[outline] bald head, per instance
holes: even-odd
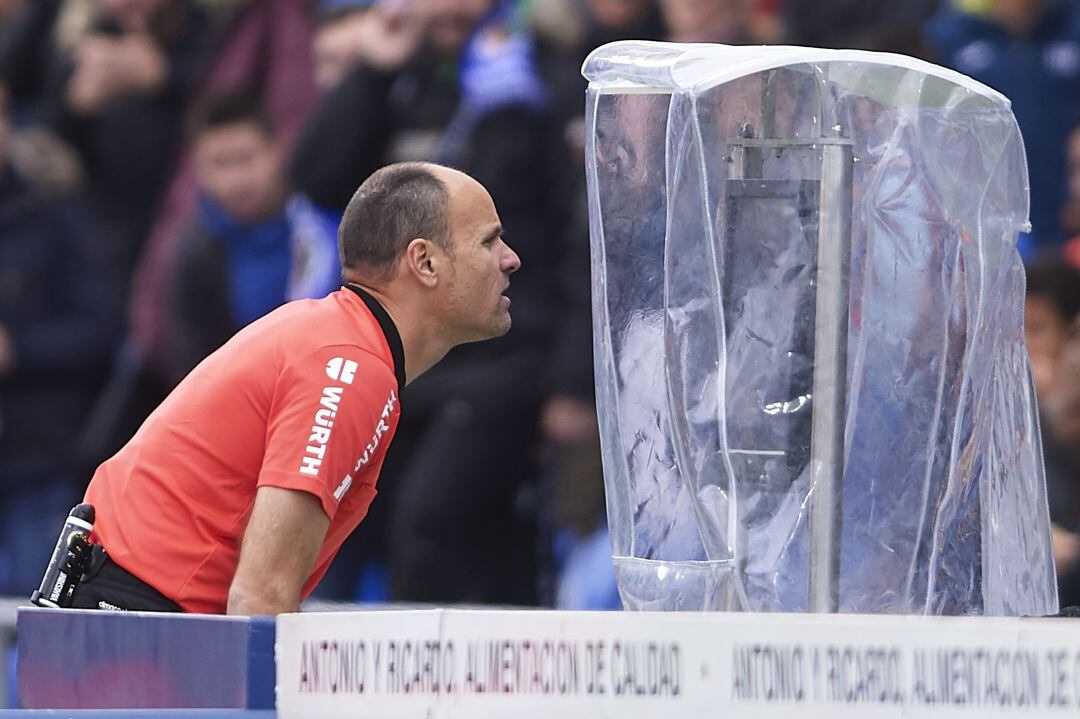
[[[409,243],[414,239],[423,238],[452,253],[451,233],[448,219],[452,196],[469,183],[478,184],[462,172],[430,163],[411,162],[393,164],[377,170],[359,187],[346,208],[339,230],[339,252],[343,268],[359,273],[373,280],[388,280]]]
[[[470,175],[455,169],[433,163],[419,162],[421,163],[401,163],[405,165],[415,165],[425,168],[445,186],[450,196],[449,201],[451,206],[461,191],[466,190],[472,191],[479,190],[486,193],[482,185]]]

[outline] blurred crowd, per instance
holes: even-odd
[[[618,606],[609,558],[593,392],[588,226],[584,189],[584,84],[579,67],[590,49],[617,39],[852,47],[909,54],[955,68],[1010,96],[1029,153],[1032,228],[1019,245],[1029,269],[1027,330],[1040,405],[1063,602],[1080,603],[1080,132],[1080,4],[1074,0],[246,0],[0,0],[0,594],[27,595],[38,582],[62,516],[79,498],[94,465],[119,448],[175,383],[238,329],[290,299],[322,296],[340,283],[335,229],[351,193],[373,169],[394,161],[429,160],[461,168],[491,190],[510,244],[525,261],[513,284],[514,331],[499,340],[460,348],[403,393],[406,408],[380,482],[379,498],[319,589],[323,598],[367,601],[456,602],[603,608]]]

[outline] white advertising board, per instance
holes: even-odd
[[[277,707],[280,718],[531,717],[586,717],[690,719],[696,717],[1031,717],[1080,715],[1080,624],[1066,619],[951,618],[836,615],[558,612],[429,610],[282,615],[277,626]]]

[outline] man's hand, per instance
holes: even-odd
[[[367,35],[369,26],[376,22],[367,12],[359,12],[348,16],[319,29],[314,36],[312,49],[314,58],[316,87],[324,91],[333,88],[362,60],[364,44],[370,42]]]
[[[95,114],[112,102],[124,96],[150,94],[157,91],[165,84],[168,73],[168,60],[156,41],[148,35],[134,34],[116,38],[101,36],[91,36],[82,41],[75,54],[76,66],[67,88],[68,103],[75,112],[86,115]]]
[[[362,60],[371,67],[381,72],[388,73],[397,71],[415,55],[421,44],[424,32],[421,20],[411,6],[400,3],[388,2],[375,4],[365,15],[366,22],[359,28],[360,32],[357,39]]]
[[[329,526],[329,520],[317,496],[301,491],[265,486],[259,488],[243,539],[238,566],[229,593],[227,614],[270,615],[298,611],[302,587],[312,570]]]

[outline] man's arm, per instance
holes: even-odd
[[[362,61],[320,103],[308,122],[294,152],[292,164],[292,177],[298,190],[324,209],[343,211],[358,185],[372,172],[383,164],[387,143],[393,131],[394,116],[389,99],[391,88],[401,70],[419,50],[423,36],[421,23],[407,3],[376,3],[365,14],[362,37],[358,37]]]
[[[306,124],[293,153],[291,171],[296,188],[323,209],[343,211],[356,187],[381,163],[391,129],[388,97],[395,76],[361,65],[351,71],[337,87],[327,93]]]
[[[229,591],[227,614],[271,615],[298,611],[302,586],[312,570],[329,525],[329,520],[318,497],[306,492],[269,486],[260,486],[243,539],[238,566]]]

